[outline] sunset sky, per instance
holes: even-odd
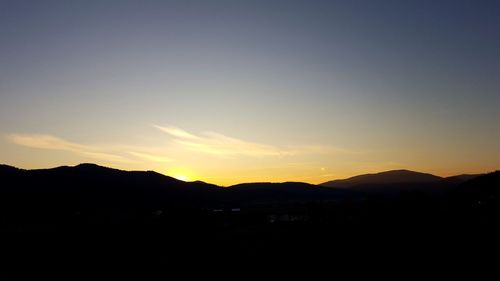
[[[153,170],[185,180],[200,180],[223,185],[252,181],[300,181],[318,183],[363,173],[405,168],[442,175],[485,172],[500,169],[500,0],[343,1],[254,1],[211,1],[6,1],[0,0],[0,163],[26,168],[44,168],[88,162],[129,170]]]

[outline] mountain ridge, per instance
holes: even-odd
[[[320,184],[321,186],[338,187],[346,188],[347,187],[352,187],[361,184],[389,184],[412,183],[423,183],[436,182],[441,180],[445,178],[428,173],[419,172],[403,169],[399,169],[397,170],[392,170],[376,173],[363,174],[351,177],[344,179],[339,179],[326,182]]]
[[[183,181],[167,175],[151,170],[123,170],[99,165],[92,163],[81,163],[74,166],[69,166],[65,165],[51,168],[31,169],[24,169],[5,164],[0,164],[0,172],[7,172],[14,173],[23,171],[39,173],[44,172],[51,172],[67,170],[80,171],[88,171],[102,173],[106,172],[121,173],[151,174],[169,181],[176,182],[181,182],[198,185],[206,185],[228,189],[239,188],[246,186],[272,185],[277,187],[291,185],[300,185],[313,187],[315,186],[339,188],[350,188],[359,185],[376,185],[393,184],[436,183],[440,181],[446,181],[458,184],[485,174],[462,174],[445,177],[437,176],[432,174],[404,169],[398,169],[372,173],[362,174],[343,179],[337,179],[317,184],[313,184],[305,182],[290,181],[278,182],[268,182],[264,181],[258,182],[244,182],[227,186],[222,186],[199,180],[191,181]]]

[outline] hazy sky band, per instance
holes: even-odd
[[[481,172],[498,168],[500,160],[499,131],[500,80],[500,3],[496,1],[0,1],[0,133],[4,136],[0,144],[0,162],[25,167],[38,167],[93,162],[126,168],[158,170],[167,174],[171,171],[218,183],[234,183],[243,180],[301,180],[316,182],[363,172],[395,168],[417,169],[444,175],[465,172]],[[22,145],[11,140],[13,136],[44,135],[91,149],[82,154],[80,150],[58,150]],[[167,134],[153,126],[178,128],[200,138],[196,143]],[[132,162],[101,159],[102,154],[123,157]],[[321,147],[322,154],[303,147]],[[234,153],[237,148],[251,152]],[[265,156],[255,157],[258,151]]]

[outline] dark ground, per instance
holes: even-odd
[[[151,185],[147,195],[135,191],[129,180],[120,187],[112,186],[118,182],[108,181],[106,192],[100,187],[104,179],[92,177],[93,186],[87,181],[77,181],[71,189],[61,189],[60,179],[32,177],[14,172],[17,176],[3,175],[6,185],[2,188],[0,226],[0,257],[5,276],[45,273],[58,273],[70,278],[89,275],[103,269],[113,276],[133,274],[169,276],[178,270],[187,276],[193,274],[222,274],[238,268],[243,276],[267,269],[289,274],[309,268],[334,274],[347,273],[352,275],[389,272],[403,269],[407,272],[421,273],[431,269],[448,270],[455,273],[472,269],[484,273],[497,268],[500,214],[499,207],[500,173],[496,172],[470,180],[447,192],[433,193],[415,191],[386,194],[345,194],[320,192],[322,200],[315,196],[301,193],[302,186],[287,186],[295,192],[293,196],[282,190],[276,194],[274,184],[271,192],[246,191],[242,193],[220,194],[216,191],[207,195],[204,188],[199,195],[195,186],[192,195],[159,192]],[[79,177],[73,174],[65,177],[73,180]],[[158,200],[158,193],[170,199]]]

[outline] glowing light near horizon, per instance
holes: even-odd
[[[189,182],[189,178],[185,175],[174,175],[173,177],[179,180],[187,182],[188,180]]]
[[[191,171],[185,168],[176,167],[172,167],[162,173],[166,175],[175,178],[175,179],[187,182],[188,181],[193,181],[195,177]]]

